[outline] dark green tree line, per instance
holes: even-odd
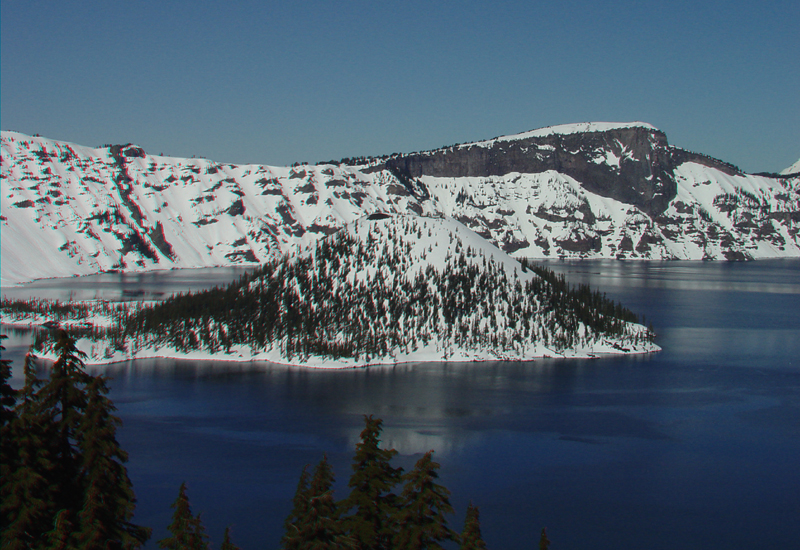
[[[328,548],[370,550],[407,549],[442,549],[442,543],[449,541],[459,543],[462,549],[485,549],[478,520],[478,509],[470,504],[468,509],[463,534],[459,535],[449,527],[447,519],[454,511],[449,501],[450,492],[437,482],[439,464],[432,459],[433,451],[429,451],[419,459],[412,470],[403,475],[402,469],[391,466],[390,461],[398,452],[392,449],[381,449],[379,445],[382,420],[365,415],[365,426],[353,457],[352,472],[349,482],[350,494],[338,503],[334,502],[332,489],[333,473],[325,457],[317,466],[311,479],[306,466],[302,471],[291,511],[284,522],[285,533],[280,545],[283,550],[295,550],[315,548]]]
[[[3,401],[3,428],[2,525],[3,549],[72,548],[82,550],[134,549],[140,547],[148,540],[151,530],[131,523],[136,500],[124,464],[128,457],[116,441],[116,429],[120,422],[113,414],[115,408],[106,395],[108,391],[104,378],[90,376],[84,371],[83,355],[75,346],[75,342],[65,331],[61,331],[55,349],[58,356],[46,381],[37,379],[32,355],[27,356],[25,366],[25,385],[13,398],[13,409],[9,398]],[[4,391],[10,375],[4,362],[3,375]]]

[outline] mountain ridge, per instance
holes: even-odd
[[[800,257],[800,178],[745,175],[733,165],[669,145],[664,133],[644,123],[585,123],[551,128],[417,153],[345,160],[339,163],[282,167],[225,164],[198,158],[186,159],[153,155],[132,144],[93,148],[6,131],[2,131],[2,280],[4,286],[38,278],[79,275],[111,270],[140,270],[256,264],[318,239],[365,215],[380,212],[452,217],[515,257],[546,258],[701,259],[750,259],[772,257]]]

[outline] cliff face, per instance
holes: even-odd
[[[448,178],[501,176],[511,173],[533,174],[553,171],[569,176],[582,184],[587,191],[633,205],[649,215],[661,214],[678,191],[672,173],[680,159],[675,157],[664,132],[645,126],[635,126],[601,131],[562,134],[554,132],[547,135],[505,140],[501,139],[446,148],[430,152],[406,155],[390,159],[385,163],[386,168],[402,177],[413,178],[428,176]]]
[[[10,132],[2,132],[1,212],[3,285],[38,278],[94,273],[106,270],[138,270],[254,264],[328,235],[362,216],[383,212],[452,217],[513,256],[533,258],[733,259],[800,257],[800,176],[745,175],[728,163],[670,146],[664,133],[646,124],[590,123],[550,128],[425,152],[365,160],[356,166],[342,163],[285,167],[222,164],[206,159],[184,159],[150,155],[133,145],[92,148]]]

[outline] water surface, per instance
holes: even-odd
[[[550,262],[572,282],[588,282],[638,312],[657,330],[663,351],[654,355],[586,360],[545,360],[529,363],[417,364],[331,372],[270,366],[159,360],[116,365],[110,368],[112,396],[125,423],[118,436],[131,458],[128,466],[139,500],[136,521],[155,528],[154,541],[164,536],[179,484],[186,480],[194,511],[201,511],[212,540],[219,545],[224,527],[231,524],[234,540],[244,549],[277,548],[302,465],[316,463],[326,452],[337,474],[337,496],[344,497],[352,452],[363,424],[361,414],[374,414],[385,420],[385,443],[401,451],[397,463],[409,469],[422,453],[433,448],[456,510],[450,525],[460,531],[469,500],[480,508],[483,533],[490,549],[532,548],[545,525],[554,548],[706,549],[793,548],[800,542],[800,363],[800,261],[763,261],[748,263],[655,262]],[[20,353],[27,335],[14,332],[11,353]]]

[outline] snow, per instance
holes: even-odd
[[[93,148],[3,130],[0,184],[1,240],[0,284],[7,287],[35,279],[92,274],[111,270],[136,271],[257,264],[304,246],[370,213],[441,215],[460,220],[494,244],[506,248],[516,257],[553,258],[721,259],[725,252],[717,246],[699,246],[689,236],[662,236],[665,243],[640,252],[635,247],[653,221],[633,206],[586,191],[579,181],[554,171],[486,177],[440,178],[425,176],[418,179],[430,191],[431,200],[416,200],[388,170],[332,165],[286,167],[220,164],[207,159],[187,159],[150,155],[126,160],[130,185],[116,185],[119,170],[107,148]],[[730,176],[706,166],[687,162],[675,170],[679,196],[674,200],[708,212],[711,222],[685,216],[673,232],[706,231],[708,222],[727,230],[747,257],[800,257],[800,238],[786,220],[800,208],[797,181],[749,176]],[[723,212],[715,203],[723,194],[757,195],[767,210],[749,212],[760,219],[770,219],[786,243],[767,242],[756,233],[747,234],[738,229],[742,212]],[[525,137],[638,127],[655,129],[646,123],[608,123],[598,122],[549,127],[496,140],[506,141]],[[597,149],[593,161],[617,168],[632,155],[620,142],[611,149]],[[573,250],[558,243],[588,240],[598,243],[599,249]],[[171,249],[159,249],[153,236],[161,230]],[[139,238],[151,249],[148,255],[130,247]],[[631,239],[635,249],[620,253],[620,242]],[[593,225],[584,220],[587,207],[597,219]],[[669,212],[679,217],[673,205]]]
[[[503,136],[489,140],[475,142],[462,145],[461,147],[478,146],[488,147],[497,142],[513,141],[531,138],[540,138],[555,135],[569,135],[579,133],[606,132],[608,131],[632,128],[642,128],[654,131],[659,131],[656,127],[644,122],[588,122],[568,124],[547,127],[512,135]]]
[[[94,149],[4,131],[2,135],[3,178],[2,188],[3,235],[2,244],[2,285],[9,285],[40,278],[90,274],[115,269],[130,271],[234,265],[247,253],[260,262],[316,240],[322,234],[305,231],[309,226],[338,228],[368,212],[386,210],[388,201],[385,191],[374,184],[357,190],[366,195],[353,200],[355,170],[345,167],[303,166],[296,169],[285,167],[219,165],[205,159],[184,159],[149,155],[128,160],[127,169],[132,180],[128,199],[136,204],[143,217],[138,221],[114,181],[118,171],[107,149]],[[171,258],[152,245],[153,258],[121,253],[126,239],[137,233],[146,237],[160,225],[172,249]],[[411,199],[400,196],[388,209],[404,210]],[[43,163],[36,157],[40,150],[55,151],[56,156]],[[119,214],[108,223],[101,223],[97,217],[106,213]],[[239,202],[242,215],[227,212]],[[14,205],[30,201],[31,207],[23,208]],[[343,182],[342,190],[327,182]],[[70,150],[69,159],[62,154]]]
[[[562,351],[558,351],[542,346],[536,346],[529,355],[523,358],[510,354],[479,352],[454,348],[444,355],[436,342],[410,353],[399,353],[390,360],[382,359],[371,362],[349,358],[334,359],[322,357],[312,356],[302,361],[289,361],[276,350],[254,354],[248,346],[233,346],[230,353],[221,352],[213,353],[202,351],[182,352],[168,346],[141,348],[134,353],[116,350],[108,356],[98,353],[107,349],[86,338],[79,338],[76,342],[76,348],[87,354],[86,365],[91,366],[108,365],[136,360],[164,358],[203,361],[247,363],[262,364],[266,367],[270,365],[281,365],[317,369],[338,369],[359,368],[383,365],[400,365],[409,363],[440,362],[462,363],[467,362],[510,361],[533,360],[547,358],[593,359],[609,355],[633,355],[656,352],[662,349],[655,345],[632,346],[624,352],[614,346],[614,342],[605,340],[591,347]],[[37,355],[41,359],[54,361],[57,357],[51,349]]]
[[[408,327],[426,327],[418,334],[414,332],[414,345],[402,341],[383,356],[338,358],[315,356],[287,358],[282,351],[281,340],[269,342],[265,348],[252,349],[248,346],[235,345],[228,351],[180,351],[168,345],[155,345],[154,340],[138,336],[127,343],[126,349],[120,351],[104,340],[79,339],[76,346],[88,355],[87,364],[105,364],[138,359],[162,357],[202,360],[275,363],[316,368],[345,368],[413,362],[525,360],[547,357],[569,357],[588,358],[611,353],[647,353],[659,350],[658,346],[636,337],[646,332],[644,326],[628,323],[625,336],[612,338],[598,334],[585,327],[573,348],[557,349],[542,343],[538,338],[516,340],[523,330],[505,316],[512,303],[538,303],[539,297],[526,294],[517,301],[503,291],[493,304],[493,333],[507,344],[471,343],[457,344],[443,323],[445,318],[436,315],[421,324],[413,323]],[[519,263],[456,220],[406,215],[397,215],[381,220],[358,219],[340,230],[354,240],[343,240],[350,249],[340,250],[336,266],[342,266],[332,272],[366,288],[378,289],[378,278],[385,288],[401,288],[398,279],[413,281],[418,273],[426,280],[430,269],[442,275],[455,268],[455,257],[483,271],[487,264],[504,274],[495,280],[510,293],[514,286],[539,277],[531,271],[523,271]],[[111,310],[104,301],[88,301],[80,303],[97,306],[85,318],[80,310],[71,318],[60,321],[62,327],[111,326]],[[19,314],[15,316],[0,311],[0,321],[9,324],[36,325],[51,320],[41,315]],[[482,332],[488,327],[484,306],[478,304],[466,312],[466,323]],[[357,271],[350,260],[357,255],[354,250],[365,245],[370,252],[359,259],[374,258]],[[383,254],[400,255],[401,263],[378,261]],[[535,306],[544,316],[535,321],[542,328],[550,311],[541,309],[541,303]],[[308,258],[321,250],[316,246],[307,248],[299,254]],[[439,292],[442,287],[430,284],[429,294]],[[403,329],[405,316],[399,319],[401,333],[412,336]],[[52,351],[44,350],[41,357],[53,359]]]
[[[467,259],[470,264],[479,265],[483,257],[490,258],[504,269],[509,276],[516,276],[523,282],[536,277],[532,272],[522,272],[519,262],[472,231],[463,224],[451,218],[426,218],[404,215],[398,215],[384,220],[374,221],[363,218],[344,227],[343,231],[355,236],[364,243],[371,231],[379,242],[387,240],[389,230],[397,231],[398,224],[410,223],[421,230],[421,238],[399,239],[410,247],[405,255],[410,264],[406,272],[410,278],[423,271],[430,265],[441,271],[445,270],[447,255],[456,255],[456,249],[471,249],[474,255]]]
[[[800,173],[800,158],[799,160],[789,167],[780,172],[781,175],[797,174]]]
[[[676,205],[680,203],[703,213],[715,228],[735,233],[736,224],[749,221],[762,209],[767,208],[774,212],[797,211],[800,206],[796,192],[793,199],[789,188],[782,187],[778,181],[768,177],[749,175],[729,175],[695,163],[685,163],[674,170],[678,186],[677,195],[667,213],[678,216]],[[785,257],[800,257],[800,242],[772,219],[765,219],[760,230],[771,228],[778,236],[770,240],[742,240],[737,247],[745,255],[754,258]],[[690,234],[683,234],[669,244],[672,254],[690,259],[705,259],[721,252],[715,245],[707,243]],[[730,213],[721,207],[725,199],[735,201],[736,206]]]

